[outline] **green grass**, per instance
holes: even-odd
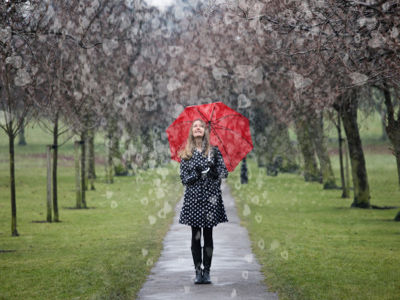
[[[281,299],[397,299],[400,292],[400,255],[398,251],[400,244],[400,223],[392,221],[399,209],[383,210],[368,210],[349,208],[353,199],[342,199],[340,190],[323,190],[319,183],[307,183],[298,175],[280,174],[276,177],[266,176],[264,170],[257,168],[254,161],[249,160],[249,185],[239,185],[239,168],[227,178],[237,204],[239,215],[251,238],[253,251],[262,265],[262,270],[266,278],[266,283],[272,291],[278,291]],[[366,157],[372,204],[380,205],[399,206],[400,193],[397,183],[397,174],[394,157],[390,155],[367,153]],[[332,160],[338,178],[338,157],[333,155]]]
[[[173,218],[173,209],[164,217],[160,213],[165,204],[174,208],[182,193],[182,186],[178,180],[178,166],[175,162],[163,169],[167,176],[159,169],[151,169],[131,177],[116,177],[114,185],[104,183],[104,169],[102,165],[96,165],[96,191],[87,191],[87,202],[90,209],[75,210],[69,208],[75,205],[73,160],[59,159],[59,202],[61,223],[53,224],[31,222],[45,220],[46,207],[44,145],[51,143],[51,136],[36,128],[27,127],[26,132],[28,147],[16,147],[16,174],[18,229],[21,236],[11,238],[10,221],[8,146],[5,134],[0,132],[0,250],[16,250],[0,253],[0,299],[134,299],[160,254],[163,239]],[[305,183],[300,175],[282,174],[270,178],[249,159],[250,183],[246,185],[239,185],[239,168],[228,177],[242,223],[249,231],[253,250],[261,265],[269,289],[279,292],[280,299],[396,299],[400,292],[399,224],[392,221],[398,210],[372,210],[350,209],[351,199],[342,199],[340,190],[324,191],[319,183]],[[371,194],[371,203],[376,205],[399,206],[400,194],[394,157],[379,151],[365,151]],[[361,130],[364,144],[379,145],[379,121],[368,122],[368,131]],[[59,149],[61,157],[74,155],[72,140]],[[102,135],[96,135],[96,157],[104,155]],[[338,184],[338,158],[333,154],[332,159]],[[149,216],[154,217],[155,223],[151,225]],[[329,135],[335,137],[336,131]]]
[[[2,133],[0,137],[0,250],[15,250],[15,252],[0,252],[0,299],[134,299],[159,256],[162,249],[162,241],[173,219],[175,205],[182,195],[182,186],[177,184],[178,172],[178,164],[171,164],[163,168],[153,169],[128,177],[115,177],[115,184],[105,184],[103,166],[97,165],[96,171],[98,178],[95,184],[96,190],[86,192],[89,209],[69,209],[75,205],[73,161],[60,159],[59,176],[59,202],[61,223],[36,223],[31,221],[44,221],[46,217],[46,177],[45,160],[33,154],[43,152],[47,139],[37,127],[27,133],[28,147],[16,147],[17,225],[20,237],[11,237],[11,220],[8,154],[6,137]],[[72,154],[71,140],[64,148]]]
[[[18,154],[23,155],[42,154],[46,153],[46,145],[52,144],[53,138],[51,134],[47,132],[47,131],[43,125],[33,124],[28,124],[25,128],[25,136],[28,147],[21,146],[17,146],[19,140],[18,135],[15,140],[15,147]],[[81,139],[76,135],[74,135],[70,132],[66,132],[60,136],[58,142],[60,146],[59,153],[61,157],[64,155],[73,156],[74,152],[74,140]],[[105,156],[104,136],[103,132],[97,132],[95,136],[95,156]],[[0,130],[0,153],[2,154],[2,158],[9,151],[8,140],[3,130]],[[59,130],[65,130],[65,126],[61,125]],[[48,127],[51,127],[51,124],[47,124]],[[8,155],[3,158],[8,159]]]
[[[359,131],[364,146],[388,145],[389,141],[387,140],[382,140],[382,133],[383,129],[379,113],[375,111],[375,112],[367,115],[359,110],[358,113],[358,121]],[[336,127],[330,122],[325,122],[325,131],[330,145],[337,147],[338,142],[336,137],[338,136]],[[344,129],[342,124],[342,134],[344,138],[346,137]]]

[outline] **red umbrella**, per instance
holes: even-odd
[[[253,146],[250,131],[249,120],[241,114],[237,112],[221,102],[215,102],[215,103],[191,106],[186,107],[182,113],[178,117],[166,130],[169,142],[171,154],[171,159],[181,162],[177,152],[184,148],[188,137],[191,125],[194,120],[199,118],[205,121],[210,127],[210,143],[217,146],[223,155],[224,161],[228,171],[232,172],[242,159],[252,150]]]

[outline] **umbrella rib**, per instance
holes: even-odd
[[[213,113],[215,109],[215,105],[216,107],[215,102],[211,113],[210,120],[211,121],[212,121]]]
[[[251,143],[244,137],[233,130],[229,128],[214,124],[214,128],[217,127],[216,129],[221,129],[225,130],[230,131],[235,134],[237,135],[244,140],[251,146],[252,146],[252,143]]]
[[[197,108],[199,107],[196,107],[196,108],[199,113],[203,118],[204,121],[208,121],[206,116]]]
[[[227,151],[224,144],[219,136],[215,130],[216,129],[212,127],[210,128],[215,131],[214,132],[215,135],[219,140],[222,146],[224,151],[225,151],[226,155],[227,159],[228,157],[229,163],[232,169],[232,163]]]
[[[236,117],[242,116],[241,114],[237,113],[233,114],[224,115],[223,117],[221,117],[216,119],[215,122],[218,122],[223,119],[227,117],[234,116],[238,116]]]

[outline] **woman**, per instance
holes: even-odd
[[[191,226],[192,232],[191,250],[195,267],[196,278],[194,283],[211,283],[210,276],[210,270],[213,251],[213,244],[212,233],[213,227],[219,223],[228,222],[222,198],[221,187],[221,178],[227,178],[228,172],[221,153],[217,147],[209,144],[209,129],[203,120],[198,119],[193,121],[185,148],[179,154],[181,159],[180,170],[181,181],[185,187],[183,207],[180,213],[179,223]],[[203,228],[204,247],[201,252],[201,228]],[[204,269],[201,269],[202,257],[202,252]]]

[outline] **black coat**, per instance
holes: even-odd
[[[194,149],[192,157],[188,160],[181,159],[180,170],[180,176],[182,183],[185,187],[184,196],[184,200],[179,219],[179,223],[199,227],[211,227],[223,222],[228,222],[222,198],[221,187],[221,179],[228,177],[228,172],[221,153],[217,146],[212,146],[211,157],[203,157],[202,153]],[[201,172],[196,171],[196,167],[205,171],[209,166],[209,161],[214,161],[214,169],[217,176],[212,176],[211,171],[201,176]]]

